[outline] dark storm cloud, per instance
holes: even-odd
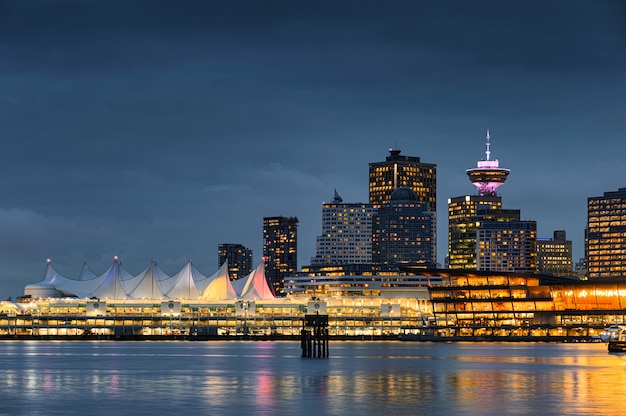
[[[189,257],[207,274],[216,269],[216,247],[221,242],[240,242],[254,249],[256,262],[260,261],[262,216],[293,215],[300,217],[300,264],[306,264],[314,254],[315,237],[321,230],[321,202],[330,199],[335,187],[346,201],[367,202],[367,163],[384,159],[387,147],[399,146],[405,153],[439,165],[439,259],[444,260],[446,240],[446,198],[473,192],[464,172],[483,156],[485,128],[492,128],[494,154],[513,172],[502,190],[506,206],[538,220],[542,236],[565,227],[580,254],[586,197],[619,187],[626,172],[622,164],[626,83],[625,7],[622,2],[532,1],[485,2],[333,1],[299,2],[288,1],[168,2],[2,1],[0,5],[0,260],[4,273],[0,296],[20,294],[24,285],[38,280],[47,256],[66,274],[77,274],[84,259],[100,273],[117,254],[134,273],[154,258],[169,272],[176,272]]]

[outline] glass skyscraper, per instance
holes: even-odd
[[[399,187],[407,187],[411,189],[417,194],[418,202],[427,203],[428,210],[436,213],[436,164],[425,163],[421,162],[419,157],[405,156],[400,154],[400,150],[389,149],[390,155],[382,162],[369,163],[369,203],[377,208],[389,202],[392,192]]]
[[[603,277],[621,277],[626,275],[626,188],[619,188],[618,191],[605,192],[603,196],[588,198],[588,210],[585,248],[588,274],[588,278]]]
[[[298,218],[294,217],[265,217],[263,220],[263,257],[266,279],[277,295],[282,295],[282,290],[284,286],[284,278],[293,275],[297,270],[297,232]]]
[[[421,266],[428,268],[436,268],[436,213],[428,210],[428,204],[418,202],[418,197],[413,190],[407,187],[399,187],[391,195],[390,201],[379,208],[373,220],[372,243],[372,260],[375,265],[394,266],[400,265]]]
[[[449,268],[456,269],[477,269],[477,264],[476,257],[477,241],[476,237],[477,225],[476,217],[479,210],[489,209],[500,210],[502,207],[502,201],[500,196],[495,196],[487,195],[483,196],[477,195],[467,195],[452,198],[448,200],[448,256]]]
[[[235,279],[235,280],[246,276],[250,274],[252,270],[252,250],[240,244],[230,244],[227,243],[218,245],[218,266],[221,267],[228,260],[228,270],[230,278]]]

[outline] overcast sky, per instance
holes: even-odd
[[[368,163],[384,160],[391,146],[438,167],[438,258],[442,264],[447,252],[447,198],[476,193],[464,172],[484,156],[486,129],[491,130],[492,156],[512,172],[500,190],[505,208],[521,209],[523,219],[537,220],[539,235],[549,237],[555,229],[565,229],[573,242],[575,260],[582,256],[587,198],[626,186],[626,3],[619,1],[223,1],[42,1],[0,0],[0,298],[22,295],[24,286],[42,280],[47,258],[66,276],[77,277],[84,261],[100,275],[117,254],[130,272],[136,275],[154,258],[169,275],[181,269],[189,258],[207,276],[217,270],[217,246],[221,243],[241,243],[254,250],[254,264],[262,260],[262,217],[282,215],[299,217],[299,266],[306,265],[315,254],[315,237],[321,233],[321,207],[337,190],[346,202],[368,202]]]

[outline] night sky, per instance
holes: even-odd
[[[170,275],[181,269],[189,258],[204,275],[217,271],[217,246],[221,243],[241,243],[254,250],[254,266],[262,261],[262,217],[283,215],[299,217],[299,266],[306,265],[315,254],[315,237],[321,233],[321,204],[332,199],[335,188],[345,202],[368,202],[368,163],[384,160],[390,147],[438,166],[438,259],[443,264],[447,249],[447,198],[476,193],[464,172],[484,156],[486,129],[491,130],[492,156],[512,172],[500,190],[505,208],[521,209],[523,219],[537,220],[539,236],[551,237],[554,229],[565,229],[573,242],[575,260],[582,256],[587,198],[626,186],[626,3],[621,1],[218,1],[44,1],[0,0],[0,299],[22,295],[24,286],[42,279],[48,257],[63,275],[77,277],[84,261],[100,275],[118,255],[128,271],[136,275],[153,259]]]

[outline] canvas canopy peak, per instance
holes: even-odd
[[[198,300],[275,299],[265,277],[263,264],[261,264],[245,278],[231,281],[228,271],[228,262],[224,263],[217,272],[210,276],[205,276],[189,260],[178,273],[170,276],[159,267],[156,261],[152,260],[140,273],[133,275],[124,268],[121,262],[116,258],[104,273],[97,275],[84,262],[78,278],[74,279],[61,275],[48,260],[42,281],[25,286],[24,295],[34,298],[59,297],[67,297],[107,299],[165,299]]]

